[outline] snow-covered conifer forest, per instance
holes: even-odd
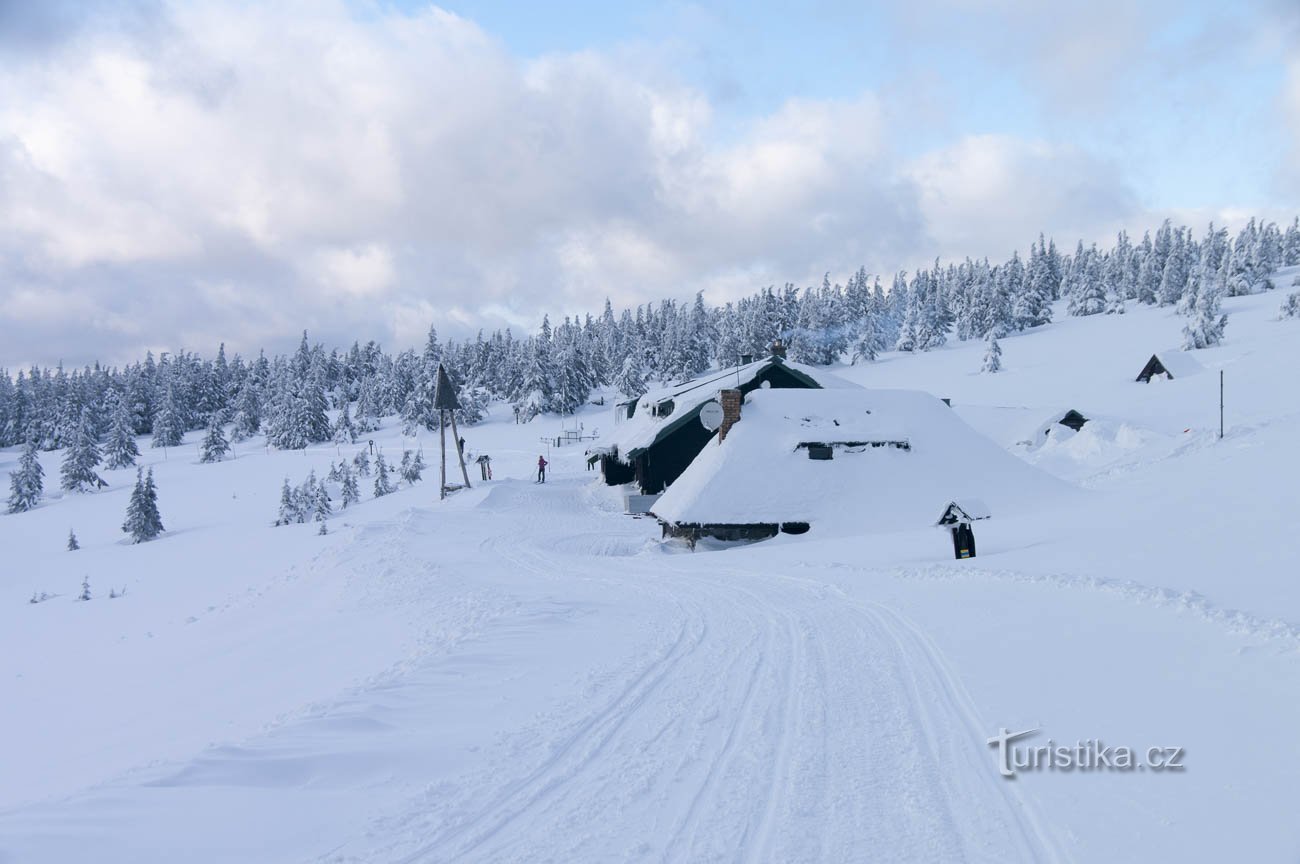
[[[525,421],[541,413],[572,415],[599,388],[613,386],[624,396],[636,396],[656,383],[684,380],[714,367],[734,365],[742,355],[761,356],[776,337],[785,340],[792,360],[814,366],[869,361],[883,351],[926,352],[948,343],[1019,332],[1049,324],[1059,299],[1070,316],[1123,313],[1128,303],[1173,308],[1187,319],[1183,339],[1188,349],[1211,347],[1222,340],[1227,322],[1219,310],[1222,299],[1269,288],[1275,270],[1300,263],[1300,219],[1285,228],[1252,220],[1234,237],[1212,225],[1202,233],[1166,222],[1137,242],[1122,232],[1109,250],[1078,242],[1072,253],[1039,236],[1027,253],[993,265],[986,259],[935,263],[931,268],[882,277],[861,268],[844,284],[768,287],[738,302],[709,307],[698,294],[689,304],[670,299],[616,312],[607,301],[603,311],[543,320],[537,333],[517,336],[508,330],[442,343],[433,324],[423,349],[388,353],[371,341],[344,349],[311,344],[305,331],[299,349],[290,356],[227,357],[223,345],[208,359],[184,349],[117,368],[38,367],[0,374],[0,448],[33,441],[44,451],[72,446],[84,434],[107,439],[118,464],[130,443],[123,432],[151,436],[152,447],[176,446],[186,432],[228,425],[236,442],[261,432],[273,448],[298,449],[332,440],[335,432],[327,412],[347,408],[346,425],[364,435],[395,414],[406,431],[434,428],[433,372],[442,361],[459,388],[460,424],[479,422],[489,402],[509,402]],[[220,459],[220,442],[210,439],[207,461]]]

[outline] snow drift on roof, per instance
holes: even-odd
[[[829,529],[851,533],[892,531],[933,525],[945,506],[956,499],[981,498],[996,513],[1017,512],[1065,491],[1064,483],[1012,456],[972,429],[936,397],[917,391],[885,390],[756,390],[747,396],[740,419],[722,443],[713,440],[655,504],[652,514],[668,522],[682,524],[741,524],[808,521],[817,530]],[[894,437],[901,431],[911,449],[885,446],[835,450],[832,460],[813,460],[797,444],[810,439],[803,418],[839,419],[858,436]]]
[[[721,390],[738,387],[753,381],[756,376],[776,362],[770,357],[741,366],[712,372],[691,381],[647,392],[637,402],[635,414],[616,425],[610,444],[617,447],[620,457],[625,458],[635,450],[649,446],[663,429],[712,399],[716,399]],[[807,376],[826,389],[861,388],[822,369],[788,361],[781,361],[786,368]],[[674,406],[671,414],[663,417],[652,416],[651,408],[664,400],[672,400]]]
[[[1178,349],[1170,349],[1158,352],[1155,356],[1175,380],[1193,375],[1205,370],[1202,364],[1189,352]]]

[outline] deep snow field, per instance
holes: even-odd
[[[234,460],[198,465],[196,432],[165,455],[140,441],[144,464],[153,465],[166,535],[136,547],[119,530],[135,472],[104,472],[112,487],[98,494],[58,497],[59,453],[43,454],[48,498],[34,512],[0,517],[0,862],[783,861],[950,860],[1295,861],[1300,852],[1300,590],[1295,499],[1300,482],[1300,321],[1275,319],[1284,291],[1224,301],[1231,318],[1224,346],[1196,353],[1204,373],[1145,385],[1132,381],[1152,352],[1178,345],[1183,320],[1166,308],[1070,319],[1002,341],[1004,372],[979,375],[982,342],[833,370],[866,387],[919,389],[950,399],[959,417],[1007,451],[1063,481],[1059,501],[976,524],[979,558],[954,562],[948,537],[937,529],[813,531],[746,546],[665,544],[654,520],[623,516],[619,496],[586,469],[582,446],[546,447],[562,426],[611,433],[612,407],[516,426],[506,405],[465,434],[471,452],[491,454],[496,479],[438,501],[435,436],[424,434],[425,481],[377,501],[362,477],[363,502],[331,517],[327,537],[314,524],[272,527],[284,476],[296,483],[359,446],[270,453],[259,438],[236,447]],[[1185,771],[1034,771],[1003,780],[988,739],[1001,729],[1042,729],[1028,744],[1100,739],[1108,745],[1183,747]],[[1025,444],[1046,421],[1072,407],[1095,420],[1078,433]],[[393,460],[409,445],[391,417],[374,441]],[[1226,372],[1226,438],[1218,440],[1218,370]],[[551,459],[550,483],[532,483],[538,453]],[[13,469],[19,453],[0,450],[0,479]],[[74,602],[87,576],[94,599]],[[70,527],[83,548],[64,551]]]

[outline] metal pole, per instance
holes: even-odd
[[[1220,370],[1220,423],[1219,438],[1223,440],[1224,434],[1224,371]]]

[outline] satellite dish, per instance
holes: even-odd
[[[699,416],[700,421],[704,428],[710,431],[714,431],[718,429],[723,422],[724,416],[722,407],[717,401],[711,400],[702,405]]]

